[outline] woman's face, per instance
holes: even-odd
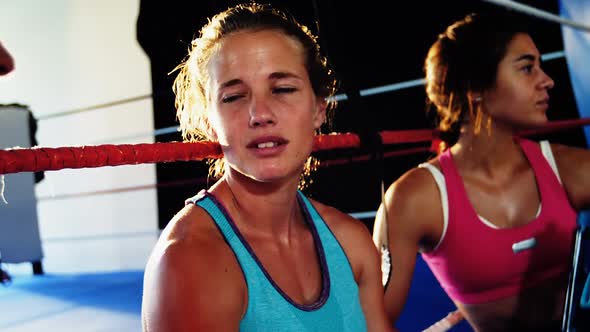
[[[482,93],[483,111],[492,117],[495,126],[504,126],[509,128],[516,129],[539,126],[547,122],[546,112],[549,105],[549,99],[548,90],[554,86],[554,81],[540,68],[540,54],[531,38],[528,34],[518,33],[513,38],[508,45],[506,54],[498,65],[495,85]]]
[[[325,101],[314,94],[305,64],[304,50],[299,42],[277,30],[267,30],[257,31],[247,30],[231,34],[223,38],[209,65],[210,80],[207,85],[207,94],[210,104],[209,116],[214,133],[222,147],[227,165],[232,169],[258,181],[266,182],[293,178],[298,181],[303,166],[311,151],[315,132],[325,120]]]

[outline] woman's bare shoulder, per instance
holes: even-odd
[[[390,185],[385,194],[385,202],[391,203],[396,205],[396,209],[414,209],[417,207],[424,207],[428,204],[433,203],[440,200],[439,188],[432,173],[424,167],[415,167],[407,171]],[[440,171],[440,168],[437,160],[433,160],[428,163]]]
[[[220,261],[211,257],[220,258],[226,256],[221,253],[230,250],[226,242],[210,216],[204,209],[193,204],[187,204],[184,208],[177,213],[162,232],[152,253],[150,260],[160,260],[164,259],[171,264],[181,266],[185,264],[189,266],[194,266],[202,262],[207,264]]]
[[[406,240],[410,240],[421,245],[423,250],[427,250],[438,242],[444,225],[444,217],[440,190],[432,173],[424,167],[416,167],[407,171],[391,185],[386,192],[380,207],[379,218],[384,218],[389,226],[389,236],[393,238],[402,237]],[[430,164],[438,168],[438,161],[432,161]]]
[[[229,321],[238,323],[243,314],[247,297],[245,281],[238,262],[211,218],[203,209],[190,203],[182,209],[170,222],[164,230],[152,252],[145,270],[143,311],[152,325],[171,329],[180,325],[193,328],[208,326],[211,322],[205,317],[223,312]],[[186,317],[187,312],[199,312],[204,314]]]
[[[353,232],[363,232],[364,224],[359,220],[344,212],[339,209],[329,205],[320,202],[316,200],[310,199],[313,205],[323,219],[333,232],[337,232],[341,230],[347,230]]]

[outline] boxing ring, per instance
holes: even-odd
[[[20,272],[9,287],[0,287],[0,330],[5,331],[34,331],[48,326],[69,326],[75,318],[79,327],[89,319],[95,320],[96,311],[86,309],[91,306],[111,320],[113,325],[97,323],[96,329],[116,326],[124,330],[136,330],[140,308],[142,272],[132,268],[131,271],[110,271],[98,273],[87,273],[28,277]],[[193,162],[222,156],[219,146],[211,142],[191,143],[172,142],[164,143],[94,144],[90,140],[88,145],[26,148],[12,148],[0,150],[0,170],[2,197],[10,205],[12,187],[10,181],[3,181],[12,174],[42,171],[67,172],[68,176],[93,169],[114,167],[127,169],[124,177],[134,172],[133,168],[156,163]],[[378,141],[365,142],[367,137],[353,133],[337,133],[318,136],[314,146],[314,154],[320,156],[322,169],[357,163],[379,163],[383,161],[418,155],[435,155],[439,145],[438,131],[427,129],[411,130],[389,130],[377,132]],[[399,322],[402,331],[427,327],[453,310],[454,306],[440,287],[424,263],[419,257],[408,301]],[[132,183],[126,186],[114,181],[90,190],[74,190],[52,194],[41,195],[38,200],[45,202],[73,199],[77,201],[107,194],[131,195],[135,192],[182,185],[207,186],[207,177],[196,177],[189,181],[154,183]],[[75,117],[81,113],[148,100],[152,95],[141,95],[109,103],[38,117],[41,122],[63,117]],[[555,120],[544,128],[535,131],[523,132],[523,136],[540,136],[590,125],[590,118]],[[359,94],[364,97],[423,86],[424,80],[420,78],[362,90]],[[177,132],[177,127],[168,127],[148,133],[131,134],[107,139],[114,141],[141,141],[147,136],[156,136]],[[130,241],[139,236],[154,240],[159,230],[140,230],[129,228],[118,234],[128,235]],[[43,241],[49,243],[62,241],[79,242],[91,241],[93,236],[66,238],[51,232]],[[349,214],[363,220],[373,219],[376,211],[356,211]],[[576,287],[571,289],[571,299],[581,298],[585,284],[577,281]],[[545,62],[565,57],[562,51],[543,54]],[[68,222],[74,227],[84,227],[83,214]],[[451,331],[471,331],[465,321],[461,322]],[[348,99],[346,95],[338,95],[337,100],[344,102]],[[425,304],[432,308],[428,314],[424,312]],[[582,267],[574,260],[574,270]],[[580,242],[586,233],[579,232]],[[109,234],[97,234],[97,239]],[[74,319],[68,313],[76,313]],[[133,199],[130,195],[123,199]],[[375,208],[380,204],[376,200]]]

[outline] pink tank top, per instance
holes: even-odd
[[[434,251],[421,254],[441,285],[452,299],[467,304],[484,303],[515,295],[524,289],[533,287],[543,282],[568,273],[571,259],[571,252],[576,224],[576,213],[569,203],[567,196],[557,177],[544,157],[537,143],[528,140],[520,139],[518,141],[534,172],[540,194],[541,210],[535,219],[524,225],[511,228],[497,229],[490,227],[482,222],[470,203],[462,181],[449,150],[439,156],[439,160],[446,184],[449,210],[447,231],[442,241]]]

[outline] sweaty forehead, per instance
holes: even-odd
[[[510,61],[521,59],[529,59],[531,58],[526,56],[531,56],[535,59],[539,59],[540,54],[534,42],[531,37],[527,34],[519,33],[514,36],[510,42],[507,47],[506,54],[505,58]]]
[[[217,85],[229,80],[247,80],[268,78],[275,72],[291,73],[296,76],[304,75],[306,71],[303,47],[297,40],[277,30],[263,30],[257,31],[247,30],[230,34],[222,39],[209,63],[208,69],[212,85]]]

